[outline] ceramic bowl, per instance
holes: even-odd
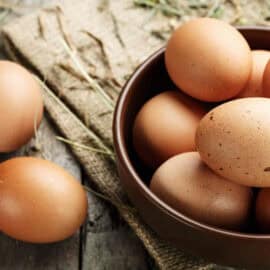
[[[166,71],[164,61],[164,47],[149,57],[146,61],[139,66],[124,87],[118,101],[115,112],[113,128],[115,148],[120,179],[130,199],[136,207],[144,220],[160,237],[168,241],[173,245],[194,254],[219,264],[259,269],[270,269],[270,235],[264,235],[256,233],[246,233],[230,231],[207,225],[197,221],[175,210],[162,201],[152,193],[148,186],[153,172],[149,171],[137,158],[132,145],[132,128],[136,114],[146,101],[160,92],[175,88]],[[259,27],[243,27],[239,29],[246,38],[252,49],[266,49],[270,50],[270,29]]]

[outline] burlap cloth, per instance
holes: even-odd
[[[36,72],[49,88],[44,91],[44,98],[47,111],[63,135],[74,142],[95,147],[113,149],[112,134],[112,111],[105,104],[96,90],[86,81],[66,50],[64,42],[76,52],[76,59],[80,60],[87,72],[108,94],[115,101],[123,83],[139,63],[164,44],[168,34],[178,23],[178,19],[169,18],[160,14],[151,15],[149,10],[134,7],[132,0],[79,0],[81,1],[67,0],[58,2],[51,7],[19,19],[10,25],[5,26],[3,30],[3,37],[6,50],[12,59],[22,63]],[[140,218],[135,209],[129,204],[118,178],[114,161],[106,156],[78,146],[71,146],[72,150],[86,171],[90,179],[103,194],[113,202],[122,216],[142,241],[149,253],[155,260],[160,269],[220,269],[220,267],[189,256],[183,252],[172,247],[163,241],[148,228]],[[188,19],[182,16],[182,20]]]

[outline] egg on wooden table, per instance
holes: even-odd
[[[223,104],[215,108],[202,118],[198,126],[196,134],[196,147],[203,161],[213,170],[218,174],[230,180],[243,185],[258,187],[270,187],[270,99],[261,97],[251,97],[247,98],[237,99]]]
[[[84,222],[87,212],[87,200],[86,193],[79,182],[62,168],[49,161],[37,158],[27,157],[21,157],[8,160],[0,164],[0,231],[18,240],[36,243],[46,243],[60,241],[72,235],[80,226]]]
[[[178,91],[166,91],[157,95],[144,104],[136,117],[133,128],[133,144],[136,152],[141,160],[150,167],[155,168],[172,156],[182,152],[191,151],[195,149],[195,134],[197,126],[200,120],[206,112],[202,105],[198,102],[183,94]]]
[[[260,50],[256,50],[252,51],[252,69],[250,77],[246,85],[239,95],[237,96],[241,98],[246,97],[260,97],[264,95],[263,92],[262,81],[263,83],[263,76],[266,65],[270,58],[270,51]]]
[[[29,141],[34,134],[35,129],[40,124],[43,112],[43,104],[41,90],[38,84],[27,70],[18,64],[8,61],[0,61],[0,98],[1,102],[0,111],[0,152],[9,152],[17,149]]]
[[[239,94],[247,82],[251,71],[252,63],[251,51],[247,42],[241,34],[236,29],[225,22],[210,18],[197,18],[185,23],[175,30],[168,42],[165,53],[165,62],[168,73],[175,84],[183,91],[187,94],[200,100],[212,102],[227,100]]]
[[[216,174],[205,165],[197,152],[190,152],[177,155],[169,159],[158,168],[154,174],[150,183],[150,189],[161,199],[169,205],[181,213],[201,222],[223,228],[232,229],[241,229],[246,223],[249,217],[249,213],[252,197],[252,192],[249,187],[245,187],[229,181]]]

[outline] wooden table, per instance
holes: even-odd
[[[59,243],[42,245],[30,244],[17,241],[10,238],[0,233],[0,270],[50,270],[101,270],[105,269],[112,270],[136,270],[153,269],[153,264],[139,240],[121,218],[113,207],[92,194],[88,194],[89,208],[88,218],[82,229],[69,239]],[[88,181],[84,174],[82,169],[70,152],[67,146],[56,140],[57,130],[45,115],[38,132],[38,141],[34,139],[17,152],[10,154],[0,155],[0,161],[4,160],[12,156],[21,155],[29,155],[38,156],[42,155],[65,168],[80,181],[87,186]],[[4,22],[9,22],[17,17],[30,12],[49,2],[44,0],[22,0],[17,2],[21,6],[6,17]],[[1,50],[2,58],[5,58],[2,48]],[[4,1],[9,4],[15,1]]]

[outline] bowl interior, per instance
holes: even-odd
[[[128,159],[131,164],[134,171],[138,175],[141,182],[148,186],[150,180],[153,173],[153,171],[146,167],[138,158],[133,148],[132,141],[132,129],[135,117],[144,103],[152,97],[161,92],[169,90],[177,89],[169,77],[165,67],[164,58],[164,48],[162,48],[149,57],[135,72],[125,86],[120,99],[124,99],[121,115],[121,131],[123,139],[123,145],[126,150],[128,155]],[[246,39],[252,49],[265,49],[270,50],[270,30],[259,27],[239,27],[239,29]],[[254,232],[252,235],[256,236]],[[218,229],[213,227],[214,230]],[[243,235],[247,235],[244,232]],[[257,236],[263,236],[261,234]],[[248,234],[249,238],[251,235]],[[153,198],[155,197],[153,193]]]
[[[130,88],[129,94],[126,98],[127,106],[128,110],[126,111],[125,118],[124,132],[125,142],[125,147],[128,151],[128,155],[136,171],[143,180],[144,183],[149,184],[150,179],[153,171],[145,166],[138,158],[134,150],[132,143],[132,129],[135,118],[138,112],[145,102],[162,91],[177,89],[177,88],[170,79],[166,71],[164,64],[164,47],[157,52],[151,56],[151,61],[150,59],[140,66],[136,72],[137,75],[133,76],[128,83],[127,88]]]

